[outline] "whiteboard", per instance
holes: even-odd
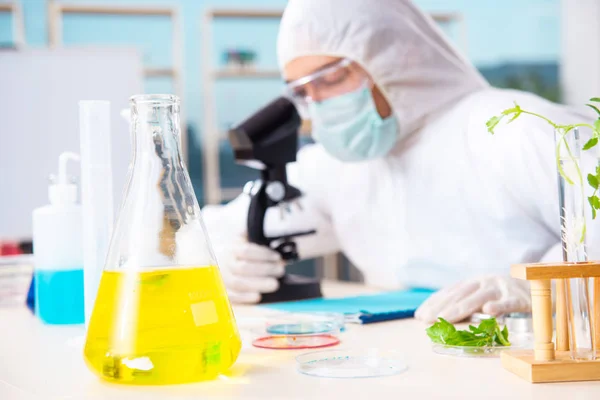
[[[34,208],[48,204],[48,176],[57,173],[59,153],[69,150],[79,154],[78,101],[83,100],[107,100],[111,102],[111,127],[114,212],[119,209],[131,152],[128,123],[119,114],[122,109],[129,107],[128,101],[130,96],[143,92],[143,68],[140,54],[133,49],[91,48],[84,49],[37,49],[22,51],[0,51],[0,239],[29,240],[32,234],[31,217]],[[80,182],[80,165],[71,164],[68,172]]]

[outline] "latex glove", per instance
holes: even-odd
[[[265,246],[261,246],[248,242],[244,237],[231,235],[228,239],[220,238],[212,242],[225,286],[230,300],[235,303],[244,303],[249,304],[258,303],[261,298],[261,293],[268,293],[276,291],[279,287],[278,277],[283,276],[285,264],[278,253]]]
[[[502,276],[491,276],[463,282],[436,292],[419,307],[415,314],[415,318],[427,322],[435,322],[439,316],[452,323],[460,321],[477,312],[495,316],[512,312],[529,312],[531,308],[531,300],[528,282]]]
[[[262,293],[276,292],[280,284],[276,279],[284,274],[284,263],[278,253],[266,247],[249,243],[246,238],[246,223],[249,206],[249,196],[241,195],[226,205],[207,205],[202,210],[203,217],[230,300],[235,303],[256,303],[260,301]]]

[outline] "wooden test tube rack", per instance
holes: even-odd
[[[590,301],[592,317],[592,334],[596,349],[600,348],[600,262],[588,262],[584,263],[524,264],[513,265],[511,269],[511,277],[531,281],[532,313],[535,345],[534,350],[506,351],[501,354],[501,361],[504,368],[533,383],[580,381],[600,380],[600,353],[597,360],[571,360],[569,348],[569,332],[567,322],[567,294],[565,290],[565,280],[576,278],[593,278],[593,297]],[[556,344],[552,341],[553,333],[551,283],[556,279]]]

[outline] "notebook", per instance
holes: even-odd
[[[289,312],[334,312],[348,314],[369,314],[375,317],[380,314],[389,314],[398,315],[399,318],[411,317],[415,310],[435,291],[427,289],[411,289],[397,291],[387,292],[371,295],[366,295],[338,298],[325,298],[313,299],[289,302],[267,304],[262,306],[263,307]]]

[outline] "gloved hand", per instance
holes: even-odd
[[[277,252],[266,247],[248,243],[246,233],[246,221],[249,204],[249,196],[242,195],[226,205],[207,205],[202,210],[203,218],[210,237],[211,241],[230,300],[235,303],[256,303],[260,301],[261,293],[267,293],[276,291],[280,285],[276,278],[283,276],[285,264]]]
[[[529,312],[531,308],[531,300],[528,282],[503,276],[490,276],[459,283],[436,292],[419,307],[415,314],[415,318],[427,322],[435,322],[439,316],[452,323],[460,321],[479,311],[494,316],[512,312]]]
[[[218,238],[212,242],[229,298],[233,303],[245,303],[250,304],[259,302],[261,298],[261,293],[268,293],[276,291],[279,286],[278,278],[283,276],[285,263],[277,252],[265,246],[260,246],[249,242],[242,236],[231,236],[227,238]]]

